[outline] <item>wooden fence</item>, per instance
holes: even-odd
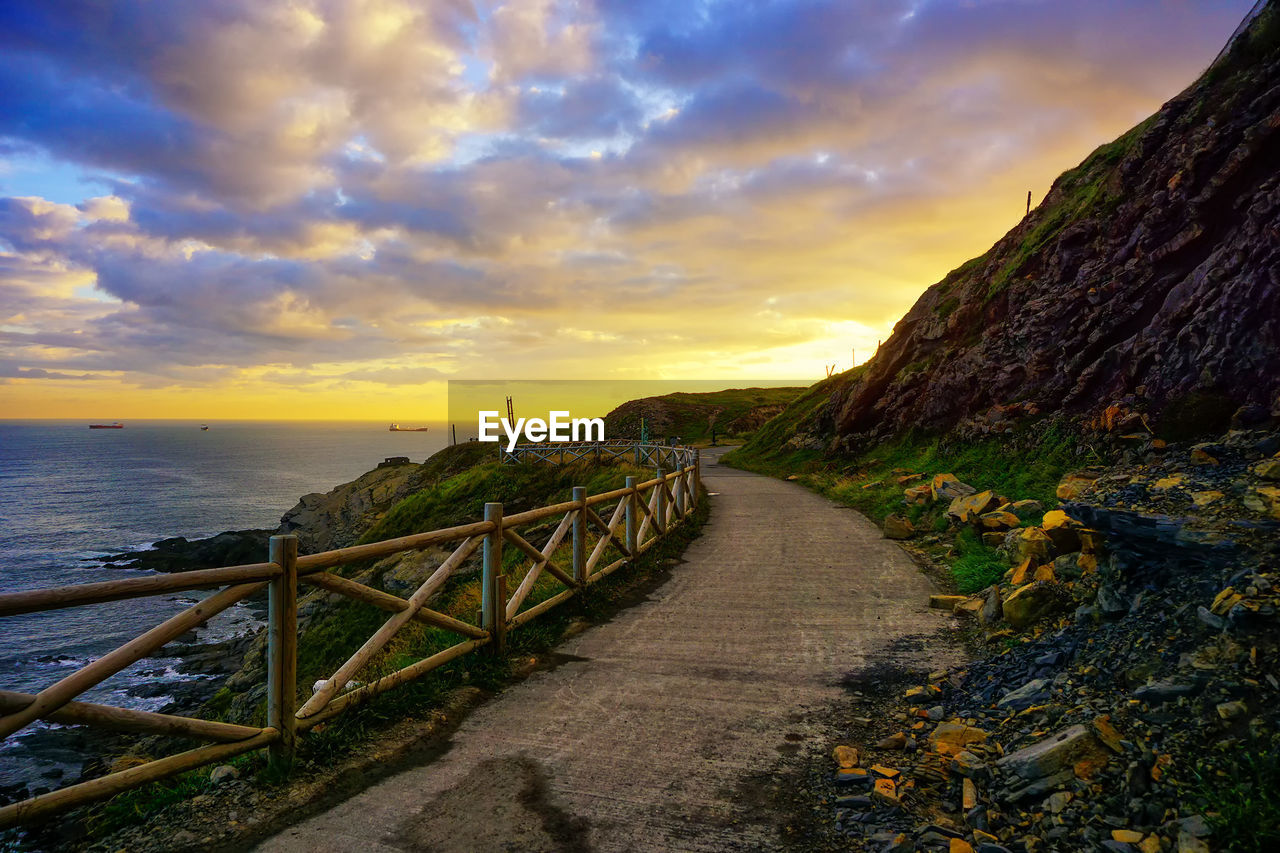
[[[217,589],[215,593],[36,694],[0,690],[0,738],[7,738],[37,720],[143,734],[181,736],[214,743],[115,772],[0,808],[0,829],[34,821],[156,780],[267,747],[274,762],[291,763],[300,734],[385,691],[422,676],[478,648],[503,655],[507,631],[538,617],[638,557],[691,513],[701,489],[700,466],[695,452],[657,457],[677,461],[674,470],[643,482],[627,476],[625,488],[590,496],[576,486],[569,501],[504,516],[502,503],[486,503],[483,521],[299,557],[296,536],[271,536],[267,562],[0,595],[0,617],[190,590]],[[79,695],[260,590],[268,590],[267,697],[266,725],[258,727],[74,701]],[[297,671],[298,647],[298,583],[310,584],[389,612],[386,622],[298,707]],[[455,545],[451,553],[407,600],[331,572],[339,566],[442,545]],[[349,690],[353,680],[410,619],[452,632],[461,640],[440,652]],[[449,578],[478,550],[482,554],[480,624],[470,624],[427,606]],[[559,523],[541,549],[530,543],[518,529],[559,517]],[[546,575],[560,591],[536,604],[527,604],[535,584]],[[513,570],[503,573],[503,553],[508,546],[523,555]],[[571,549],[567,572],[552,561],[561,548]],[[521,577],[514,591],[507,591],[507,573]],[[621,557],[601,567],[602,560],[610,549]]]
[[[680,467],[693,468],[698,466],[699,452],[696,448],[621,440],[599,442],[559,443],[532,443],[516,445],[511,451],[499,444],[500,461],[509,464],[516,464],[530,462],[545,462],[555,464],[564,464],[585,459],[597,462],[610,459],[629,461],[639,467],[652,467],[666,471],[676,470]]]

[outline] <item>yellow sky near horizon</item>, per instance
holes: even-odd
[[[154,12],[146,3],[122,0],[117,18],[0,14],[11,44],[0,78],[17,96],[0,124],[0,276],[0,418],[442,421],[448,379],[697,379],[810,379],[865,361],[926,287],[989,246],[1022,218],[1028,189],[1038,202],[1056,176],[1157,109],[1202,71],[1250,3],[1179,0],[945,3],[784,1],[758,5],[711,2],[624,4],[546,0],[419,5],[402,0],[226,1]]]

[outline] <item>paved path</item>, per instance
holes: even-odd
[[[401,772],[264,842],[265,851],[426,850],[436,851],[553,850],[719,851],[769,849],[777,844],[767,802],[753,801],[743,782],[776,766],[785,735],[802,716],[842,701],[841,676],[864,665],[897,638],[934,634],[946,621],[925,605],[932,586],[903,552],[860,516],[796,485],[717,466],[714,455],[704,463],[706,485],[715,495],[711,519],[670,578],[645,601],[561,645],[560,652],[580,659],[531,676],[475,710],[456,732],[450,749],[435,761]]]

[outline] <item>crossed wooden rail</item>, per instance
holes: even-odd
[[[0,690],[0,738],[7,738],[37,720],[143,734],[179,736],[214,742],[0,808],[0,829],[27,823],[179,773],[266,747],[275,763],[291,763],[298,735],[370,698],[419,677],[483,646],[498,656],[504,652],[507,631],[538,617],[639,556],[691,513],[701,488],[698,453],[677,454],[675,470],[641,483],[628,476],[624,488],[592,496],[576,486],[569,501],[505,516],[502,503],[486,503],[483,521],[299,557],[296,536],[271,536],[268,562],[0,595],[0,617],[183,591],[218,588],[215,593],[36,694]],[[258,727],[74,701],[76,697],[261,589],[268,589],[267,698],[266,726]],[[390,612],[384,624],[298,707],[297,702],[298,582],[307,583]],[[456,542],[453,551],[407,600],[328,571],[338,566]],[[411,619],[455,633],[461,642],[362,685],[353,680]],[[446,582],[478,549],[482,554],[480,625],[473,625],[427,607]],[[534,546],[516,529],[559,516],[560,521],[541,549]],[[514,591],[508,594],[502,554],[509,545],[530,562],[517,564],[510,574],[524,573]],[[561,591],[527,607],[539,579],[550,576]],[[572,549],[568,572],[552,561],[563,546]],[[620,557],[601,567],[611,547]]]
[[[692,467],[697,463],[698,451],[694,448],[625,440],[611,440],[599,442],[528,443],[516,445],[511,451],[500,445],[500,461],[510,464],[535,461],[563,464],[585,459],[599,462],[609,459],[628,460],[638,467],[656,467],[663,470],[674,470],[681,466]]]

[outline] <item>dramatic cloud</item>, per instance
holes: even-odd
[[[1018,220],[1027,188],[1041,195],[1055,175],[1154,110],[1202,70],[1251,4],[1245,0],[854,2],[847,0],[654,0],[432,0],[11,1],[0,6],[0,399],[7,415],[75,415],[86,403],[111,401],[113,413],[205,416],[211,400],[227,415],[431,417],[447,377],[820,376],[823,363],[863,361],[925,286],[988,245]]]

